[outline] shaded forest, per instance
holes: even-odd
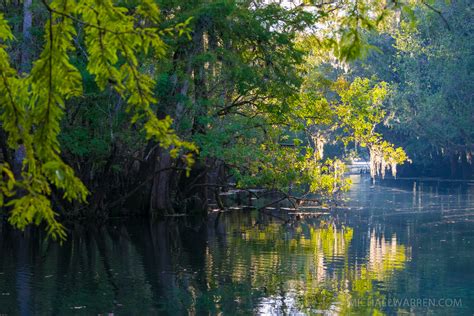
[[[396,176],[432,176],[462,179],[472,179],[474,168],[472,162],[474,109],[472,105],[473,33],[473,6],[470,0],[436,1],[321,1],[283,2],[270,1],[60,0],[5,0],[0,3],[0,123],[1,171],[0,204],[10,223],[21,230],[30,224],[45,224],[51,237],[64,238],[66,233],[59,217],[83,218],[122,215],[159,216],[186,213],[206,213],[211,204],[223,209],[222,193],[234,189],[263,189],[292,203],[311,202],[323,205],[333,203],[351,184],[344,176],[346,164],[356,157],[370,162],[371,177]]]

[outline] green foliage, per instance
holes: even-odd
[[[0,164],[0,176],[1,174],[3,180],[0,184],[0,191],[1,189],[0,198],[0,207],[3,207],[5,203],[5,198],[9,198],[15,194],[14,189],[15,183],[15,179],[13,173],[10,169],[10,167],[6,164]]]
[[[75,21],[83,27],[88,56],[87,71],[94,76],[99,88],[104,89],[110,83],[127,102],[130,111],[134,113],[132,119],[133,123],[143,122],[143,128],[147,137],[156,139],[164,148],[175,147],[172,152],[176,157],[179,148],[195,152],[195,146],[178,138],[171,128],[172,118],[157,119],[150,105],[156,102],[153,96],[154,80],[139,66],[139,56],[153,52],[154,56],[163,57],[165,46],[160,37],[164,32],[155,25],[158,11],[156,4],[150,1],[143,1],[133,11],[116,5],[111,1],[81,1],[55,0],[45,4],[49,13],[49,18],[45,25],[44,46],[30,73],[20,77],[10,65],[5,45],[0,47],[0,96],[2,128],[8,133],[8,144],[13,150],[25,150],[21,171],[14,183],[15,187],[23,193],[6,203],[12,208],[9,220],[11,224],[21,229],[30,223],[39,224],[43,221],[47,223],[49,235],[54,238],[65,239],[65,228],[57,222],[50,200],[52,185],[63,192],[63,198],[69,201],[77,200],[84,202],[88,193],[81,181],[75,177],[73,169],[61,160],[59,139],[60,126],[67,100],[82,95],[82,75],[71,62],[71,56],[75,49],[74,40],[77,35]],[[0,39],[5,42],[13,40],[13,36],[4,18],[0,14]],[[187,32],[186,23],[175,26],[179,32]],[[192,162],[191,156],[186,155],[188,163]]]
[[[369,44],[366,37],[367,31],[381,31],[393,28],[396,23],[400,11],[406,11],[410,12],[416,1],[381,1],[373,0],[359,1],[341,0],[339,1],[304,1],[305,5],[312,8],[319,16],[319,23],[324,26],[316,32],[317,41],[319,46],[324,49],[330,49],[335,57],[343,61],[353,61],[361,57],[367,56],[370,51],[377,47]]]
[[[175,43],[174,57],[184,53],[181,63],[177,62],[170,77],[177,74],[179,82],[189,89],[183,100],[177,101],[189,106],[188,115],[179,118],[184,133],[189,133],[201,150],[201,162],[218,161],[226,166],[240,187],[263,187],[268,189],[286,191],[304,188],[304,192],[316,194],[324,199],[348,188],[349,183],[343,176],[345,168],[340,157],[323,157],[324,142],[346,145],[352,141],[365,146],[375,146],[382,142],[382,136],[373,130],[386,117],[381,105],[388,92],[387,84],[364,79],[357,79],[351,84],[326,78],[319,65],[335,57],[344,61],[360,57],[366,48],[363,38],[358,38],[357,43],[343,34],[354,34],[357,38],[362,30],[381,28],[394,17],[388,13],[394,9],[362,1],[356,9],[353,2],[344,2],[334,11],[332,5],[322,5],[315,11],[305,9],[310,3],[305,6],[284,6],[274,3],[266,4],[259,1],[252,4],[222,1],[200,4],[181,2],[175,16],[193,15],[192,28],[196,31],[191,43]],[[167,10],[173,10],[174,2],[166,2]],[[328,28],[313,30],[317,22]],[[343,12],[349,13],[346,19],[336,18]],[[396,155],[388,150],[384,151],[387,158]],[[407,157],[396,157],[397,162],[402,163]],[[318,61],[310,61],[316,55],[320,57]]]
[[[473,110],[471,94],[473,88],[472,81],[472,21],[473,9],[471,1],[457,1],[450,3],[439,1],[426,1],[422,6],[404,8],[397,29],[382,35],[372,33],[367,35],[372,43],[380,47],[381,53],[370,54],[367,60],[357,62],[350,71],[352,76],[369,75],[375,74],[380,78],[390,83],[393,89],[385,108],[390,114],[386,120],[386,132],[390,128],[390,138],[403,146],[412,159],[417,171],[425,171],[431,175],[443,175],[460,176],[460,174],[449,170],[459,163],[463,165],[464,176],[469,176],[468,169],[473,170],[469,162],[472,151],[472,140],[474,136],[472,125]]]
[[[209,175],[219,164],[242,187],[255,187],[317,194],[323,199],[330,199],[350,184],[343,176],[347,145],[356,143],[378,153],[389,166],[407,159],[403,151],[386,142],[375,129],[387,115],[382,105],[389,91],[388,84],[374,80],[327,75],[331,62],[345,63],[368,54],[370,48],[364,32],[391,29],[400,9],[407,5],[392,3],[386,6],[376,1],[339,1],[335,3],[306,2],[301,5],[286,5],[264,1],[164,1],[143,0],[119,2],[108,0],[44,0],[41,5],[44,25],[42,50],[34,53],[32,71],[19,75],[9,58],[13,51],[14,39],[5,18],[0,16],[0,87],[1,121],[11,151],[24,152],[25,156],[14,184],[17,195],[9,196],[10,222],[21,229],[30,223],[47,222],[52,237],[64,237],[64,230],[57,222],[49,201],[52,194],[60,192],[66,201],[86,202],[87,188],[74,174],[74,168],[91,190],[101,192],[92,199],[104,209],[104,196],[121,196],[142,185],[157,186],[153,176],[158,170],[173,170],[172,176],[160,177],[159,190],[170,198],[184,197],[195,190],[193,186],[206,185],[198,175],[187,186],[181,178],[181,170],[191,173],[191,164],[197,159],[196,175],[203,168]],[[342,149],[338,155],[324,155],[325,143]]]
[[[414,148],[417,153],[423,152],[422,144],[432,147],[428,151],[450,154],[457,151],[468,152],[472,149],[470,145],[474,136],[472,121],[473,111],[471,94],[473,89],[473,83],[471,70],[473,61],[472,20],[473,11],[472,4],[468,1],[458,1],[449,6],[440,1],[436,1],[433,5],[440,9],[448,24],[436,13],[428,8],[416,11],[419,20],[415,29],[406,23],[401,23],[401,28],[395,37],[397,52],[393,62],[393,68],[400,80],[393,105],[394,110],[398,115],[397,120],[391,121],[400,131],[409,134],[412,139],[412,143],[407,145],[413,148],[416,136],[424,141],[415,141],[420,144],[419,150]]]

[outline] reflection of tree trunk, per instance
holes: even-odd
[[[176,293],[179,286],[176,281],[175,276],[172,271],[175,267],[171,259],[172,257],[172,248],[170,244],[170,227],[174,227],[163,221],[156,223],[151,223],[149,226],[150,238],[144,242],[145,246],[144,258],[145,270],[150,272],[152,276],[155,272],[151,271],[159,271],[160,282],[157,286],[157,291],[159,295],[168,295],[165,293]],[[172,302],[172,297],[170,297],[170,302]],[[153,263],[151,267],[149,263]]]
[[[60,251],[55,251],[56,257],[56,280],[57,278],[56,286],[54,290],[53,297],[60,298],[67,287],[68,277],[72,276],[72,281],[76,283],[77,277],[81,276],[79,273],[79,264],[81,263],[81,259],[84,254],[82,250],[84,249],[81,245],[81,237],[76,235],[76,229],[73,229],[68,235],[68,240],[64,245],[60,246]],[[62,307],[61,300],[56,301],[51,303],[52,306],[51,315],[59,315]],[[53,246],[58,247],[58,244]]]
[[[112,288],[114,293],[114,300],[117,301],[119,296],[119,288],[116,283],[112,271],[112,267],[110,263],[110,259],[108,254],[108,250],[106,242],[107,232],[102,229],[95,229],[94,227],[93,232],[94,236],[98,249],[100,257],[101,257],[105,272],[107,276],[108,281]]]
[[[30,282],[31,278],[31,272],[29,259],[30,239],[30,229],[26,229],[23,233],[18,233],[18,239],[17,247],[18,253],[17,260],[16,281],[16,285],[17,293],[20,315],[29,315],[31,314],[29,309],[31,294]]]
[[[88,278],[94,278],[97,272],[96,269],[96,264],[97,260],[96,257],[97,253],[93,237],[90,232],[86,229],[85,228],[83,235],[85,247],[86,256],[85,256],[87,261],[85,265],[84,271],[88,274]]]
[[[144,222],[137,226],[126,226],[131,243],[138,253],[142,262],[146,280],[149,280],[152,292],[153,292],[155,297],[162,297],[166,292],[166,290],[162,288],[161,281],[164,277],[168,278],[169,276],[162,272],[166,270],[160,261],[169,262],[169,254],[166,249],[165,244],[162,249],[159,245],[159,243],[166,244],[166,235],[163,229],[166,227],[157,227],[155,222]],[[171,283],[173,279],[170,278],[165,281]]]

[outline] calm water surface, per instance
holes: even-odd
[[[354,186],[347,196],[346,207],[336,211],[336,216],[293,220],[286,224],[277,218],[251,211],[235,211],[224,213],[217,219],[214,213],[207,219],[177,218],[155,223],[117,221],[101,228],[82,226],[71,228],[68,241],[62,247],[45,241],[40,231],[29,231],[23,236],[0,223],[0,315],[94,315],[111,313],[115,315],[250,314],[289,314],[293,315],[316,314],[387,314],[474,315],[474,186],[466,183],[404,180],[387,180],[374,186],[365,178],[354,177]]]

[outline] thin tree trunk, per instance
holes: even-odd
[[[461,155],[461,165],[462,175],[462,179],[469,179],[471,175],[471,169],[469,164],[467,160],[467,154],[466,152],[462,152]]]
[[[26,72],[29,70],[31,62],[31,49],[32,39],[31,35],[32,19],[32,11],[31,7],[32,3],[32,0],[24,0],[23,5],[23,42],[21,56],[21,71]],[[24,160],[26,156],[25,146],[21,144],[20,145],[14,154],[13,169],[14,173],[17,178],[21,178],[21,171]]]
[[[21,72],[27,72],[31,65],[31,50],[32,38],[31,34],[32,22],[32,12],[31,8],[32,4],[32,0],[23,0],[23,42],[21,56]]]

